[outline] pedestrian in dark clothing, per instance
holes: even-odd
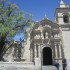
[[[63,59],[62,62],[63,66],[63,70],[66,70],[67,66],[67,62],[66,59]]]
[[[58,69],[56,70],[59,70],[59,66],[60,66],[58,62],[55,62],[54,66]]]

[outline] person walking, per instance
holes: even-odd
[[[66,59],[63,59],[62,62],[63,66],[63,70],[67,70],[67,63]]]
[[[60,66],[58,60],[57,62],[55,62],[54,66],[58,69],[56,70],[60,70],[59,69]]]

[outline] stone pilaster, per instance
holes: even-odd
[[[59,55],[60,53],[59,57],[62,58],[61,51],[61,46],[59,44]]]
[[[57,58],[57,46],[55,44],[55,58]]]
[[[36,58],[37,57],[36,50],[36,44],[34,44],[34,57]]]
[[[57,48],[57,55],[59,59],[60,54],[58,53],[60,53],[59,50],[59,44],[56,44]]]
[[[39,59],[41,57],[40,50],[40,43],[38,46],[38,51]]]

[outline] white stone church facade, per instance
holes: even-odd
[[[24,51],[24,54],[22,53],[22,55],[21,60],[17,61],[19,60],[16,60],[15,56],[13,56],[13,52],[9,54],[11,55],[7,56],[7,53],[4,57],[5,59],[9,59],[7,61],[9,62],[2,62],[1,61],[0,66],[5,66],[5,64],[8,65],[8,63],[11,67],[11,65],[15,66],[15,65],[19,67],[23,67],[24,68],[18,70],[58,70],[57,69],[54,65],[56,62],[59,63],[60,67],[59,65],[59,70],[64,70],[63,67],[64,62],[66,65],[67,70],[69,70],[70,68],[70,7],[67,5],[61,0],[59,5],[56,9],[55,14],[55,20],[54,22],[50,21],[46,16],[42,21],[38,22],[35,22],[32,27],[30,30],[30,27],[27,31],[28,35],[27,41],[24,44],[24,48],[23,45],[22,45],[22,52]],[[17,70],[19,69],[14,69]],[[19,42],[18,44],[20,44]],[[64,61],[65,59],[65,63]],[[23,49],[24,49],[26,50],[24,50]],[[45,68],[46,66],[46,69]],[[27,68],[29,69],[26,69]]]

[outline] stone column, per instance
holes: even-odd
[[[40,43],[38,46],[38,55],[40,59]]]
[[[62,60],[64,58],[64,54],[63,47],[61,44],[61,52]]]
[[[62,54],[61,45],[59,43],[59,59],[60,57],[59,63],[60,65],[59,70],[62,70],[63,66],[62,65]]]
[[[37,50],[36,50],[36,44],[34,45],[34,54],[35,54],[35,57],[34,57],[34,63],[35,63],[35,66],[41,66],[41,59],[39,57],[37,58]],[[40,47],[40,45],[38,45],[38,48]],[[38,56],[39,56],[39,53],[38,53]],[[39,50],[39,49],[38,49]],[[39,51],[38,52],[39,52]]]
[[[61,46],[59,44],[59,55],[60,53],[59,57],[62,58],[61,53]]]
[[[36,43],[34,46],[34,57],[36,58],[37,57],[36,50]]]
[[[55,44],[53,42],[52,46],[53,44],[53,62],[55,62]]]
[[[55,44],[55,58],[57,58],[57,46]]]
[[[59,46],[60,45],[56,44],[57,48],[57,53],[58,59],[60,55],[58,54],[60,53],[59,50]]]

